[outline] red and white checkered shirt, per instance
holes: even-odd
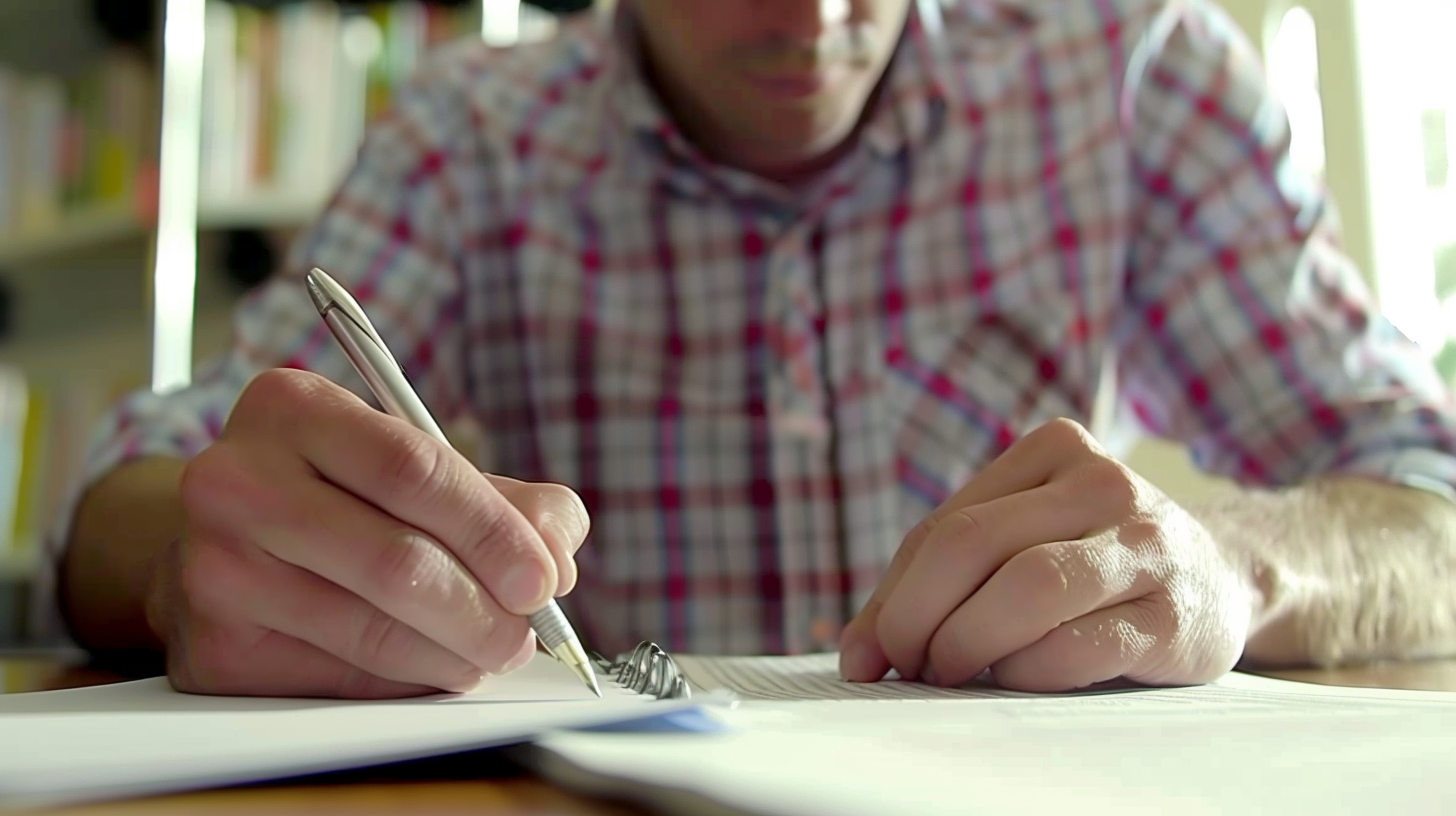
[[[483,470],[573,486],[589,505],[594,531],[580,554],[581,583],[564,605],[590,646],[609,654],[648,638],[676,651],[773,654],[832,648],[839,628],[870,595],[904,533],[1020,435],[1057,416],[1092,424],[1101,384],[1115,378],[1119,422],[1187,445],[1200,467],[1251,485],[1282,485],[1333,472],[1366,474],[1449,492],[1456,483],[1456,409],[1425,356],[1376,314],[1357,272],[1339,250],[1326,194],[1288,162],[1289,130],[1245,42],[1210,0],[927,0],[914,9],[882,94],[850,153],[812,187],[791,192],[705,160],[676,130],[638,74],[633,51],[606,17],[583,16],[551,42],[497,51],[475,42],[439,54],[369,136],[339,192],[290,258],[288,275],[262,286],[236,314],[236,347],[180,394],[135,393],[107,420],[90,459],[88,479],[141,454],[190,456],[212,442],[245,381],[265,367],[306,367],[367,393],[321,323],[300,281],[317,264],[352,289],[443,424],[471,419],[489,440],[476,454]],[[67,532],[62,518],[51,541],[53,556]]]

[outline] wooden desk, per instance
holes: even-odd
[[[296,781],[43,811],[50,816],[177,816],[181,814],[206,814],[218,816],[265,813],[275,816],[303,816],[307,814],[469,814],[485,816],[619,816],[649,813],[634,807],[575,796],[534,778],[495,752],[479,752],[356,772],[313,777]],[[1382,664],[1338,670],[1275,672],[1271,676],[1334,685],[1456,691],[1456,660],[1415,664]],[[0,691],[15,692],[74,687],[122,680],[118,675],[44,658],[0,659]]]

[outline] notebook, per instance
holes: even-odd
[[[983,682],[950,691],[896,680],[857,685],[838,680],[834,654],[803,657],[737,658],[677,657],[677,662],[694,687],[732,689],[743,701],[734,709],[713,709],[728,729],[717,734],[548,734],[517,753],[550,779],[581,792],[629,797],[672,813],[771,816],[830,813],[840,816],[968,816],[1010,813],[1074,813],[1078,816],[1300,814],[1450,814],[1456,788],[1456,694],[1326,687],[1234,673],[1206,686],[1164,689],[1111,684],[1085,692],[1052,695],[1016,693]]]
[[[0,805],[40,806],[269,780],[380,764],[522,742],[551,730],[577,728],[695,728],[713,724],[689,717],[699,702],[693,699],[664,699],[605,677],[599,700],[565,667],[542,654],[512,674],[488,679],[476,692],[386,701],[362,701],[202,696],[176,693],[163,677],[80,689],[0,695]]]

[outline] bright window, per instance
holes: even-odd
[[[1321,99],[1317,35],[1314,18],[1305,7],[1295,6],[1283,15],[1270,40],[1268,47],[1268,73],[1273,88],[1285,107],[1290,120],[1292,137],[1291,160],[1300,170],[1321,176],[1325,167],[1324,114]]]

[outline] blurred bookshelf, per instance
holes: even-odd
[[[550,37],[557,13],[580,10],[587,3],[502,0],[142,0],[156,5],[149,41],[107,44],[82,64],[54,72],[10,64],[0,50],[0,648],[17,645],[30,577],[36,567],[41,536],[78,471],[84,447],[106,407],[129,390],[184,386],[194,364],[227,348],[235,300],[268,271],[233,269],[229,242],[248,236],[280,257],[293,235],[318,214],[352,159],[364,132],[431,48],[472,36],[502,45]],[[2,0],[7,3],[33,3],[54,19],[53,0]],[[168,380],[157,373],[169,364],[174,372]]]
[[[140,233],[143,228],[144,197],[155,174],[155,144],[157,129],[155,71],[143,53],[119,49],[105,53],[79,75],[61,76],[21,72],[0,65],[0,269],[35,265]]]

